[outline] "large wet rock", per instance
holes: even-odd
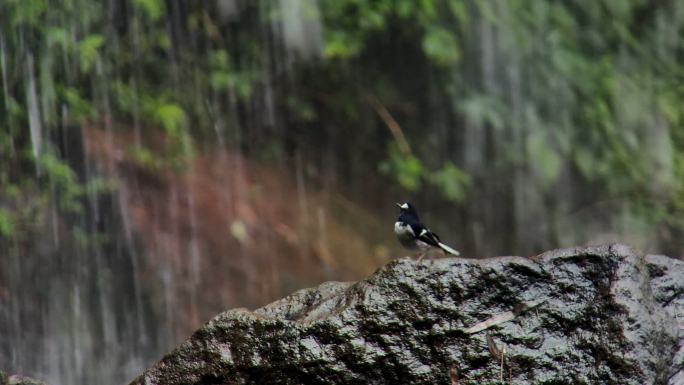
[[[444,259],[420,262],[407,259],[395,260],[363,281],[352,283],[333,282],[302,291],[254,311],[236,309],[222,313],[203,326],[191,338],[132,383],[141,385],[236,384],[487,384],[500,382],[516,384],[684,384],[684,262],[666,257],[637,254],[625,246],[615,245],[552,251],[533,258],[507,257],[488,259]]]

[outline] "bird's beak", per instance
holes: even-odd
[[[398,203],[394,203],[400,208],[402,208],[402,204]]]

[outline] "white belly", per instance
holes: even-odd
[[[395,234],[399,237],[408,237],[413,238],[414,234],[410,226],[404,224],[404,223],[397,221],[394,226],[394,230]]]
[[[397,237],[400,242],[405,248],[414,250],[418,249],[423,250],[430,248],[430,245],[423,242],[415,239],[413,230],[408,226],[401,222],[397,221],[394,226],[394,231]]]

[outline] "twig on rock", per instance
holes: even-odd
[[[506,347],[505,346],[502,348],[501,355],[500,373],[500,377],[499,381],[502,382],[503,382],[503,375],[504,363],[506,351]]]
[[[504,312],[491,317],[464,330],[465,334],[474,334],[500,324],[514,319],[525,311],[538,306],[545,301],[542,300],[526,303],[522,302],[516,306],[512,311]]]
[[[505,345],[503,345],[500,350],[494,341],[493,337],[487,331],[486,337],[488,348],[490,353],[494,359],[500,361],[500,365],[499,382],[502,383],[504,382],[504,370],[506,366],[507,366],[509,370],[508,377],[508,381],[510,385],[512,378],[512,369],[510,364],[505,366],[505,357],[507,350]]]
[[[494,341],[492,337],[488,332],[486,336],[488,347],[490,353],[494,359],[499,360],[501,355],[500,351]]]
[[[449,374],[451,382],[451,385],[458,385],[459,381],[458,374],[458,369],[454,366],[453,365],[449,371]]]

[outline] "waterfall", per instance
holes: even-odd
[[[675,2],[624,5],[629,13],[603,5],[590,8],[545,1],[419,1],[221,0],[212,3],[187,0],[107,1],[104,5],[88,0],[9,1],[0,6],[0,304],[0,369],[44,378],[51,384],[124,384],[215,314],[230,307],[255,307],[325,279],[357,279],[401,253],[390,230],[395,200],[413,199],[445,242],[473,255],[530,254],[553,247],[624,239],[647,249],[680,250],[682,225],[673,215],[681,210],[681,90],[677,86],[684,7]],[[411,151],[393,153],[396,137]],[[411,189],[400,182],[407,173],[417,183]],[[623,16],[608,24],[594,17]]]

